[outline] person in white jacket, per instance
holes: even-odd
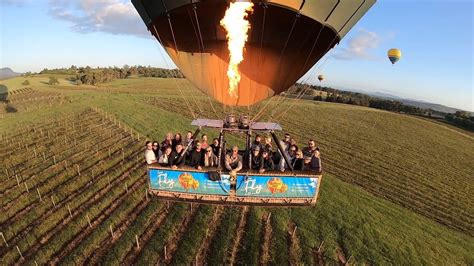
[[[151,141],[147,141],[146,143],[145,158],[146,163],[149,164],[156,163],[157,161],[155,154],[153,150],[152,142]]]

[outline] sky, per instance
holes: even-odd
[[[382,92],[405,98],[437,103],[474,112],[473,50],[474,0],[379,0],[365,16],[357,23],[336,48],[332,50],[300,80],[318,85],[317,74],[325,74],[324,85],[337,88],[370,92]],[[11,67],[15,72],[39,71],[45,68],[54,68],[75,66],[106,66],[145,65],[170,68],[175,66],[168,60],[163,60],[161,47],[150,35],[130,1],[120,0],[0,0],[0,67]],[[393,67],[387,59],[386,53],[389,48],[399,48],[402,52],[402,59]]]

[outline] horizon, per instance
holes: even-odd
[[[474,112],[473,77],[473,1],[423,1],[414,3],[409,1],[383,1],[379,0],[341,42],[338,46],[327,54],[298,81],[344,90],[361,91],[365,93],[386,93],[405,99],[427,102]],[[176,68],[170,59],[162,60],[163,48],[150,35],[130,1],[116,0],[91,1],[87,0],[64,1],[0,0],[2,18],[0,24],[1,48],[0,68],[8,67],[17,72],[38,72],[45,68],[51,69],[74,66],[106,67],[130,65],[139,65],[166,68]],[[402,59],[393,67],[386,57],[386,50],[395,47],[402,50]],[[317,81],[317,74],[323,74],[327,77],[322,84]],[[444,38],[439,33],[446,33],[450,35]],[[18,17],[25,17],[19,22]]]

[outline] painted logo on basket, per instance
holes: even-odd
[[[189,173],[186,172],[179,175],[178,180],[182,187],[187,191],[190,189],[192,189],[196,190],[199,186],[199,181],[193,178],[193,176]]]
[[[267,182],[267,186],[269,190],[272,194],[279,193],[284,193],[287,191],[288,187],[280,178],[272,178]]]

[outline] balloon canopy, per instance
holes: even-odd
[[[400,60],[401,56],[401,51],[398,49],[394,48],[389,50],[388,50],[387,54],[392,64],[393,65]]]
[[[232,97],[228,91],[229,83],[227,75],[229,60],[229,52],[227,48],[226,30],[219,24],[231,1],[223,0],[131,0],[149,30],[161,44],[173,61],[187,78],[200,90],[226,105],[248,106],[278,94],[288,89],[332,48],[336,45],[377,0],[326,0],[322,1],[286,0],[254,0],[253,12],[248,15],[250,26],[244,52],[244,59],[239,66],[241,78],[238,88],[237,97]]]
[[[324,79],[324,75],[318,75],[318,79],[321,83]]]

